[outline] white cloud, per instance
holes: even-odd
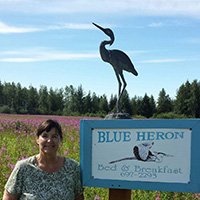
[[[153,59],[151,60],[145,60],[140,62],[143,63],[167,63],[178,62],[182,62],[186,60],[184,59]]]
[[[160,22],[158,23],[152,22],[154,23],[152,23],[147,26],[152,27],[160,27],[164,26],[164,24]]]
[[[72,60],[87,59],[100,57],[98,53],[85,52],[87,53],[76,53],[57,51],[50,51],[49,49],[43,48],[36,48],[34,49],[26,49],[19,51],[14,51],[0,52],[0,62],[35,62],[61,60]]]
[[[99,58],[99,53],[97,52],[76,53],[61,51],[53,51],[50,49],[41,47],[37,47],[39,48],[25,49],[18,51],[10,51],[0,52],[0,62],[24,63],[25,62],[39,62],[52,61],[73,60],[88,59]],[[180,62],[187,61],[184,59],[177,58],[173,59],[155,59],[140,61],[140,63],[167,63]],[[132,54],[136,54],[145,53],[148,51],[131,51],[128,53]]]
[[[74,24],[70,23],[72,24],[66,24],[66,28],[71,29],[95,29],[95,27],[91,24]]]
[[[184,40],[183,39],[184,43],[195,45],[200,45],[200,38],[188,38]]]
[[[71,24],[73,23],[68,24],[56,25],[48,26],[40,28],[35,27],[29,28],[31,27],[23,27],[11,26],[4,24],[6,23],[0,22],[0,34],[20,33],[27,33],[31,32],[46,31],[50,30],[65,29],[86,29],[84,30],[91,29],[95,29],[95,27],[90,24]]]
[[[184,21],[180,19],[178,20],[173,20],[175,19],[171,20],[170,19],[166,20],[162,22],[153,22],[147,26],[150,27],[154,28],[167,26],[169,27],[170,26],[183,26],[188,25],[189,21],[188,23],[185,19]]]
[[[39,31],[42,29],[35,28],[31,28],[19,27],[9,26],[1,22],[0,23],[0,33],[6,34],[9,33],[25,33]]]
[[[39,59],[29,58],[3,58],[5,59],[0,59],[0,62],[17,62],[15,63],[22,62],[32,62],[41,61]]]
[[[182,15],[189,16],[200,17],[200,0],[150,0],[152,1],[146,0],[103,0],[99,1],[83,0],[56,0],[52,1],[46,0],[41,1],[37,0],[0,0],[0,12],[7,12],[34,13],[82,13],[108,13],[112,14],[112,13],[132,15],[152,15],[157,16],[157,15],[161,16],[172,15]]]

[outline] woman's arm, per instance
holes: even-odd
[[[82,193],[81,195],[80,195],[76,197],[75,196],[75,200],[84,200],[84,197]]]
[[[19,196],[14,195],[10,193],[6,190],[4,192],[3,199],[1,200],[18,200],[19,198]]]

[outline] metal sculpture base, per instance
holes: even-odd
[[[127,113],[108,113],[108,115],[103,119],[132,119],[130,115]]]

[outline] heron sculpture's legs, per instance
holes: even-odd
[[[121,71],[120,75],[123,82],[123,88],[121,92],[121,88],[122,82],[121,84],[120,78],[118,73],[116,73],[116,75],[118,82],[118,88],[119,86],[118,90],[118,94],[117,107],[117,111],[118,113],[121,112],[120,100],[123,93],[125,89],[127,84]]]
[[[127,85],[127,84],[122,73],[120,75],[124,85],[123,86],[123,90],[122,88],[120,99],[122,95]]]
[[[121,112],[120,102],[120,98],[121,94],[120,96],[121,92],[121,86],[122,84],[120,80],[119,76],[117,72],[115,72],[117,78],[118,84],[118,93],[117,106],[117,111],[118,113]]]

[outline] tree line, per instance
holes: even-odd
[[[77,89],[71,85],[64,88],[56,89],[51,88],[49,89],[45,86],[40,86],[39,91],[30,84],[29,88],[22,87],[20,83],[15,84],[14,82],[10,83],[0,81],[0,113],[32,114],[53,115],[78,115],[97,116],[104,117],[109,112],[116,112],[117,95],[111,95],[109,100],[106,95],[97,96],[95,92],[88,91],[88,93],[84,92],[81,84]],[[160,92],[157,101],[155,101],[154,97],[146,94],[142,97],[136,96],[130,97],[126,89],[121,99],[121,107],[123,112],[128,113],[132,116],[151,118],[149,117],[166,118],[184,117],[199,118],[200,116],[200,82],[194,80],[191,84],[188,80],[178,88],[176,97],[173,99],[169,97],[164,88]]]

